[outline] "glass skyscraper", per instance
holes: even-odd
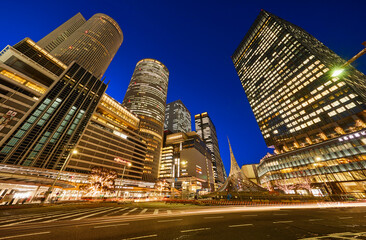
[[[186,132],[191,132],[191,115],[189,111],[186,107],[182,102],[181,100],[177,100],[175,101],[170,103],[166,105],[165,117],[164,126],[164,130],[168,130],[173,133],[181,132],[188,133]]]
[[[147,144],[147,151],[144,168],[143,180],[150,181],[155,181],[158,177],[159,165],[160,161],[163,137],[165,110],[168,86],[169,72],[165,65],[154,59],[143,59],[137,63],[122,104],[125,107],[140,118],[140,133],[146,138]]]
[[[58,28],[40,42],[46,50],[28,38],[23,40],[12,47],[8,46],[0,53],[0,91],[2,95],[0,99],[0,163],[50,169],[60,169],[69,153],[78,141],[107,87],[100,77],[105,71],[112,59],[104,57],[115,55],[122,40],[122,33],[116,22],[108,16],[101,14],[97,14],[83,24],[82,15],[78,14],[64,24],[65,29]],[[58,52],[65,43],[73,44],[70,49],[55,57],[52,51]],[[65,37],[60,40],[59,35]],[[53,42],[54,38],[60,42]],[[108,51],[107,55],[102,51]]]
[[[195,115],[195,127],[197,133],[206,144],[209,149],[210,149],[212,158],[212,163],[214,172],[214,176],[216,185],[216,188],[223,184],[226,178],[226,173],[220,154],[217,136],[215,127],[212,121],[207,112]]]
[[[79,13],[39,41],[38,44],[52,55],[60,60],[65,64],[68,65],[75,61],[81,66],[91,72],[94,76],[99,77],[103,75],[123,41],[123,34],[117,22],[110,17],[104,14],[94,14],[89,20],[85,21],[81,14]]]
[[[267,146],[275,148],[275,155],[263,159],[259,165],[258,170],[261,183],[277,187],[281,185],[291,185],[294,189],[303,182],[307,182],[317,191],[330,194],[353,193],[358,196],[365,196],[365,170],[366,148],[363,143],[366,139],[362,134],[366,126],[365,121],[365,97],[366,77],[350,65],[343,74],[337,77],[332,77],[333,70],[342,65],[345,61],[307,32],[299,27],[265,11],[261,11],[259,15],[231,57]]]

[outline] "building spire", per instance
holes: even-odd
[[[230,158],[231,164],[229,176],[231,176],[235,175],[239,172],[241,171],[239,166],[234,156],[230,142],[229,138],[227,136],[230,152]]]
[[[221,192],[264,192],[267,190],[256,184],[247,178],[241,170],[234,156],[230,142],[228,137],[229,148],[230,150],[230,157],[231,163],[230,172],[228,177],[225,182],[218,191]]]

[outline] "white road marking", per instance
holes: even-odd
[[[143,214],[149,209],[144,209],[138,214]]]
[[[33,233],[18,235],[4,237],[0,237],[0,240],[14,238],[29,236],[39,235],[46,234],[50,233],[51,232],[40,232],[36,233]]]
[[[161,222],[159,223],[164,222],[172,222],[177,221],[181,221],[184,219],[171,219],[167,220],[160,220],[156,222]]]
[[[125,207],[125,208],[120,209],[114,212],[109,213],[105,216],[111,216],[109,215],[114,214],[118,212],[123,211],[127,209],[129,209],[129,207]]]
[[[27,219],[29,220],[20,221],[8,224],[7,224],[0,226],[0,227],[4,227],[11,226],[23,223],[33,222],[36,221],[48,218],[52,218],[55,217],[68,215],[69,217],[69,213],[62,213],[64,214],[50,215],[46,216],[37,218]]]
[[[259,216],[257,215],[253,215],[255,214],[251,215],[242,215],[242,217],[246,217]]]
[[[207,217],[204,217],[204,219],[213,219],[222,218],[225,216],[211,216]]]
[[[276,222],[272,222],[275,223],[290,223],[294,221],[278,221]]]
[[[183,233],[188,232],[200,231],[212,229],[210,228],[198,228],[200,229],[195,229],[183,230],[179,231]]]
[[[307,221],[320,221],[324,219],[322,219],[310,219]]]
[[[25,219],[32,218],[40,216],[47,216],[63,212],[65,211],[56,211],[58,212],[46,213],[30,215],[26,215],[22,217],[21,216],[10,218],[4,221],[1,221],[0,224],[4,222],[8,223],[9,222],[21,220]]]
[[[155,209],[153,214],[158,214],[159,210],[157,209]]]
[[[99,209],[95,209],[82,212],[77,212],[79,213],[69,215],[64,217],[52,219],[47,221],[42,222],[45,223],[57,221],[61,219],[64,219],[72,217],[77,216],[84,214],[85,214],[89,213],[94,212],[102,210],[98,208]],[[106,208],[101,208],[104,209]]]
[[[109,227],[124,226],[131,224],[129,223],[121,223],[123,224],[118,224],[108,225],[98,226],[94,226],[94,228],[100,228]]]
[[[242,224],[238,225],[231,225],[227,227],[238,227],[249,226],[253,226],[253,224]]]
[[[139,239],[146,238],[157,237],[157,234],[152,234],[154,235],[148,235],[136,237],[122,239],[125,240],[130,240]]]
[[[137,210],[137,208],[133,208],[135,209],[132,209],[126,213],[123,214],[123,216],[127,215],[132,212],[136,210]]]
[[[84,216],[74,219],[71,220],[73,221],[80,220],[88,217],[100,214],[106,212],[114,210],[114,207],[113,209],[109,209],[102,211],[94,213]]]
[[[168,215],[169,214],[172,214],[172,211],[171,210],[167,210]]]
[[[352,217],[337,217],[340,219],[350,219],[354,217]]]

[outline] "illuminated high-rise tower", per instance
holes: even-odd
[[[122,41],[122,33],[117,23],[109,17],[103,14],[97,14],[85,22],[80,13],[72,18],[40,41],[41,46],[27,38],[13,46],[8,46],[0,53],[0,87],[1,93],[6,94],[6,98],[0,99],[0,163],[48,169],[59,169],[63,167],[71,150],[77,143],[108,85],[99,78],[104,73],[112,58],[116,53]]]
[[[140,117],[140,131],[146,138],[148,147],[145,162],[143,180],[149,181],[153,181],[157,179],[160,159],[163,135],[165,110],[168,86],[169,72],[165,65],[158,61],[153,59],[143,59],[137,63],[125,96],[123,102],[123,106]]]
[[[84,68],[91,72],[94,76],[99,77],[103,75],[123,41],[123,34],[120,27],[115,20],[108,16],[100,13],[93,15],[87,22],[80,13],[79,13],[39,41],[38,44],[52,55],[57,58],[65,64],[68,65],[74,61]]]
[[[86,22],[85,18],[83,17],[81,13],[77,13],[77,14],[58,27],[50,33],[37,42],[37,45],[41,47],[48,52],[50,52],[58,46],[69,37],[80,27]]]
[[[301,28],[272,14],[262,10],[259,15],[232,56],[233,62],[266,143],[270,147],[274,147],[276,155],[264,157],[258,167],[259,178],[262,184],[276,185],[291,185],[295,187],[306,183],[310,186],[323,186],[323,190],[314,189],[314,192],[322,191],[322,194],[334,194],[351,193],[359,197],[366,197],[365,190],[366,175],[360,175],[366,168],[365,143],[366,113],[366,76],[351,66],[347,67],[341,75],[334,76],[332,71],[346,62],[314,37]]]
[[[211,152],[212,158],[212,163],[214,172],[214,176],[216,185],[216,188],[223,184],[226,178],[226,173],[220,154],[217,136],[215,127],[212,121],[207,112],[195,115],[195,126],[197,134],[202,138]]]
[[[164,126],[164,130],[168,130],[173,133],[181,132],[188,133],[186,132],[191,132],[191,115],[189,111],[180,99],[170,103],[166,105],[165,119]]]

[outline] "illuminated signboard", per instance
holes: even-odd
[[[123,159],[119,157],[115,157],[114,160],[114,161],[124,164],[126,164],[130,163],[130,162]]]
[[[15,111],[9,110],[8,112],[1,117],[0,122],[0,130],[2,130],[17,114],[17,112]]]

